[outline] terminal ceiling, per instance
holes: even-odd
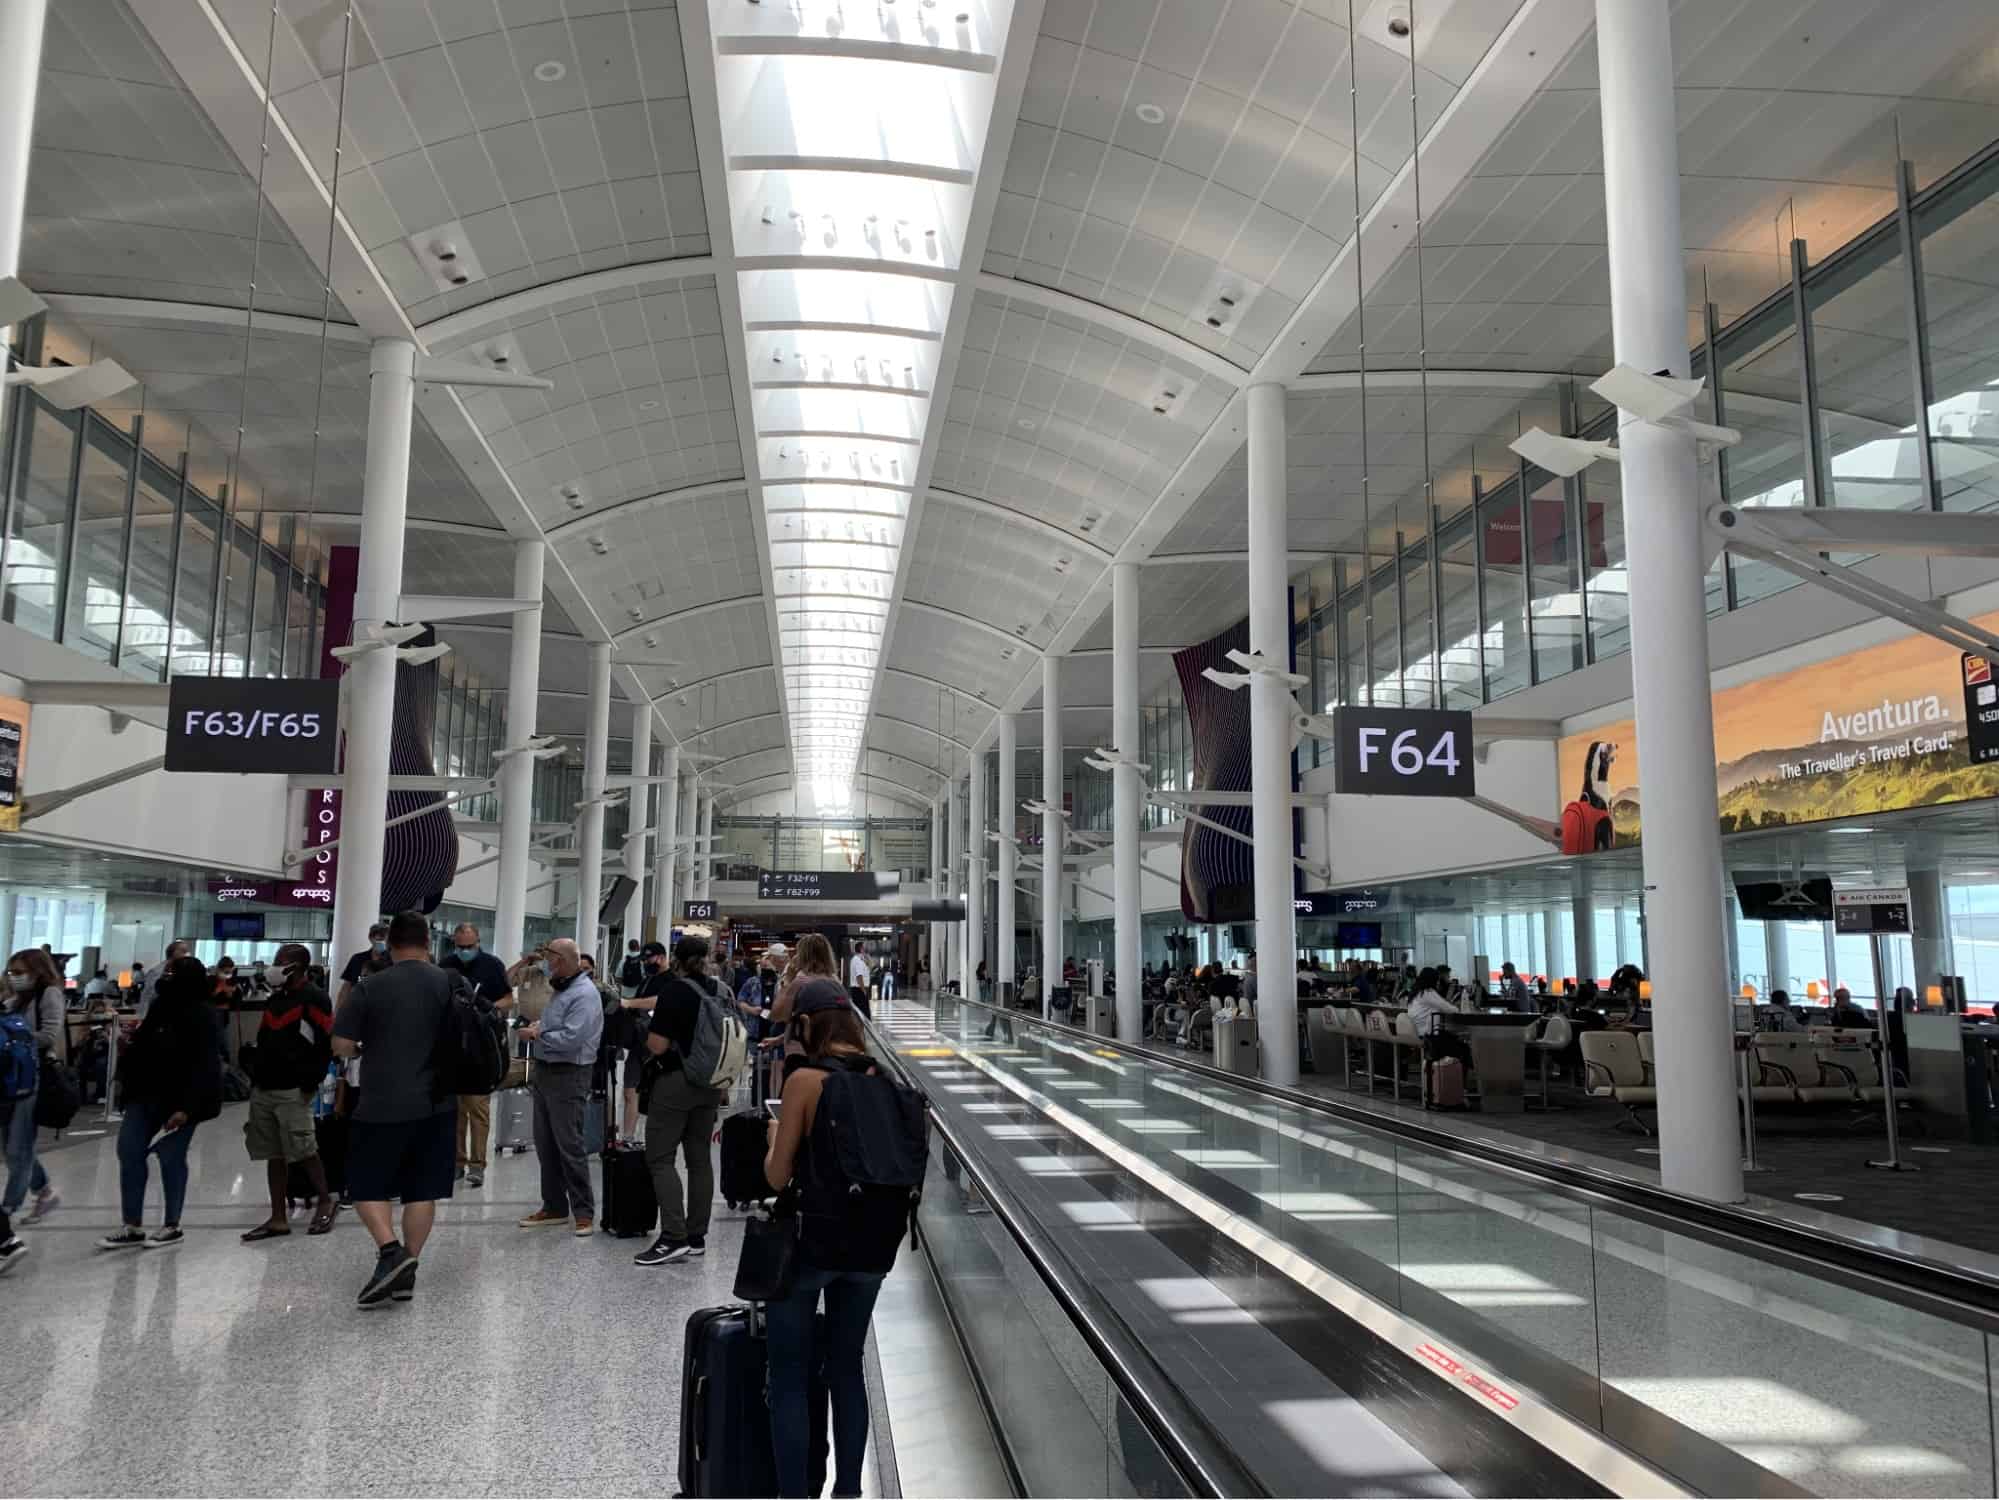
[[[851,752],[870,793],[927,801],[1005,709],[1038,705],[1041,653],[1107,649],[1110,561],[1178,558],[1141,571],[1144,702],[1174,694],[1167,656],[1244,615],[1242,391],[1253,379],[1288,383],[1293,558],[1392,543],[1431,479],[1440,508],[1512,469],[1504,442],[1553,409],[1556,376],[1599,374],[1611,356],[1590,0],[1416,0],[1413,51],[1388,33],[1388,0],[970,0],[962,28],[912,2],[893,37],[872,32],[895,7],[834,5],[662,0],[359,0],[349,35],[340,3],[258,0],[66,0],[50,9],[23,275],[54,302],[57,352],[111,354],[141,378],[117,420],[144,414],[150,449],[187,452],[190,475],[333,542],[353,540],[365,433],[367,339],[387,335],[555,381],[553,391],[423,391],[411,473],[407,592],[509,594],[512,538],[551,541],[541,722],[580,734],[587,639],[614,642],[620,695],[651,700],[661,735],[724,758],[706,773],[737,796],[787,787],[797,765]],[[1903,7],[1838,0],[1682,0],[1674,6],[1691,343],[1703,299],[1728,320],[1783,284],[1792,234],[1827,252],[1893,207],[1894,131],[1925,182],[1999,134],[1999,35],[1986,0],[1932,0],[1915,27]],[[825,80],[885,49],[921,77],[867,173],[835,172],[816,152]],[[794,369],[819,282],[834,271],[869,277],[839,368]],[[1085,653],[1064,665],[1071,744],[1108,739],[1108,656]],[[875,605],[786,602],[798,560],[880,580]],[[444,627],[490,688],[505,686],[505,635]],[[813,528],[833,505],[867,513],[861,544]],[[906,372],[874,373],[886,340],[916,333]],[[855,733],[825,728],[825,702],[858,705]],[[338,118],[340,223],[328,232]],[[884,216],[860,233],[843,196]],[[1369,369],[1363,444],[1359,344]]]

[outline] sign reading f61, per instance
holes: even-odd
[[[1466,798],[1476,794],[1471,713],[1463,711],[1355,707],[1336,710],[1335,793],[1343,794],[1448,797]]]

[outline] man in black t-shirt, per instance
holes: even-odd
[[[406,1300],[413,1294],[418,1257],[435,1221],[435,1201],[451,1198],[455,1099],[434,1089],[433,1061],[455,981],[430,962],[429,926],[421,912],[402,912],[388,925],[389,968],[360,978],[335,1016],[331,1050],[339,1057],[364,1056],[366,1081],[349,1130],[348,1186],[360,1218],[378,1246],[378,1261],[357,1300],[364,1307],[387,1299]],[[391,1200],[401,1199],[403,1240],[396,1238]]]
[[[388,942],[389,928],[387,923],[376,922],[369,929],[369,947],[358,952],[348,958],[341,972],[341,986],[336,997],[336,1009],[346,1002],[354,986],[364,974],[379,971],[388,967],[390,962]]]
[[[462,974],[482,1004],[482,1009],[494,1014],[497,1026],[497,1010],[511,1001],[512,987],[501,960],[480,948],[480,933],[475,925],[465,921],[453,931],[453,950],[439,964],[446,972]],[[458,1095],[455,1140],[458,1178],[474,1189],[483,1185],[490,1126],[490,1094]]]
[[[646,980],[656,995],[646,1046],[654,1075],[648,1104],[645,1154],[660,1210],[660,1234],[655,1244],[635,1257],[636,1265],[652,1268],[704,1252],[714,1193],[714,1167],[711,1147],[720,1108],[728,1101],[726,1091],[693,1084],[686,1076],[683,1061],[692,1047],[706,995],[715,996],[715,982],[704,973],[709,950],[706,938],[689,935],[675,945],[671,970]],[[675,1163],[676,1150],[684,1155],[687,1167],[686,1199]]]

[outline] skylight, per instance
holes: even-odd
[[[1012,15],[1012,0],[709,0],[738,289],[795,772],[823,807],[850,802],[898,569],[994,96],[997,61]]]

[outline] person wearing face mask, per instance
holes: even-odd
[[[592,1074],[602,1034],[604,1017],[601,996],[586,971],[576,944],[565,937],[547,945],[548,973],[553,993],[541,1018],[522,1031],[535,1048],[535,1063],[531,1077],[534,1094],[534,1136],[541,1174],[541,1208],[518,1222],[523,1229],[569,1224],[579,1238],[594,1233],[595,1201],[583,1141],[585,1115],[590,1103]]]
[[[369,928],[369,947],[349,957],[341,973],[341,986],[336,998],[337,1007],[344,1006],[358,980],[366,974],[387,969],[390,965],[387,922],[376,922]]]
[[[96,1241],[101,1250],[172,1248],[183,1240],[180,1222],[188,1180],[187,1154],[196,1127],[221,1113],[223,1072],[215,1046],[210,1000],[212,982],[205,967],[193,957],[176,957],[161,978],[155,1001],[133,1035],[117,1077],[124,1088],[124,1115],[117,1142],[120,1173],[122,1228]],[[162,1227],[148,1237],[142,1227],[150,1157],[159,1158],[165,1208]]]
[[[32,1092],[22,1099],[0,1102],[0,1140],[5,1142],[6,1186],[0,1201],[0,1273],[18,1263],[28,1248],[13,1232],[11,1220],[33,1192],[35,1202],[23,1221],[35,1224],[58,1205],[58,1198],[35,1151],[37,1138],[36,1095]],[[7,963],[7,981],[0,1008],[28,1029],[37,1058],[39,1072],[50,1067],[48,1059],[65,1057],[65,1001],[60,975],[46,951],[29,948],[13,954]]]
[[[479,930],[467,921],[453,930],[452,949],[439,966],[447,972],[461,975],[479,1001],[481,1010],[500,1026],[499,1013],[511,1000],[513,989],[506,968],[496,956],[481,949]],[[456,1176],[470,1188],[481,1187],[486,1166],[490,1129],[490,1095],[457,1095],[456,1148]]]
[[[320,1156],[310,1099],[325,1075],[331,1054],[332,1005],[326,994],[308,980],[309,951],[295,942],[277,950],[281,984],[269,997],[251,1056],[252,1091],[243,1131],[250,1159],[265,1163],[271,1208],[267,1219],[240,1236],[246,1244],[291,1234],[287,1205],[289,1168],[296,1164],[307,1174],[316,1194],[315,1212],[307,1233],[320,1236],[332,1230],[337,1209]]]
[[[157,995],[160,985],[165,980],[176,961],[191,954],[191,946],[186,940],[176,940],[168,945],[164,959],[158,969],[152,971],[141,990],[138,1006],[138,1018],[143,1020]]]

